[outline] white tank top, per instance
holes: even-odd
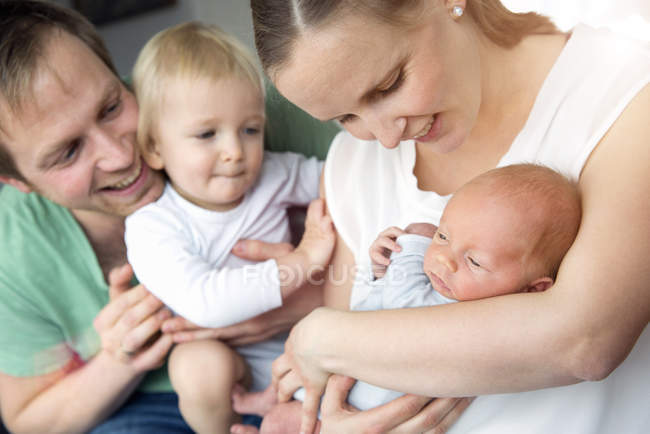
[[[606,30],[581,26],[576,27],[541,88],[527,122],[497,166],[521,162],[541,163],[577,179],[589,155],[635,95],[650,82],[650,46],[617,36]],[[523,393],[492,395],[477,398],[450,432],[455,433],[650,433],[650,332],[646,328],[628,358],[605,380]],[[415,160],[415,145],[413,141],[404,141],[396,149],[386,149],[376,141],[361,141],[342,131],[334,140],[328,155],[325,170],[325,186],[328,206],[339,234],[353,253],[358,267],[369,266],[368,248],[379,232],[391,225],[403,227],[412,222],[427,221],[437,224],[449,197],[419,190],[413,171]],[[353,287],[352,302],[356,298]]]

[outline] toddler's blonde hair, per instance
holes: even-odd
[[[173,79],[184,79],[191,80],[208,78],[217,81],[221,79],[237,78],[247,80],[264,96],[263,80],[254,58],[242,43],[216,26],[193,21],[177,25],[160,32],[150,39],[140,52],[133,70],[133,86],[139,106],[139,119],[136,139],[141,147],[150,146],[153,135],[159,108],[162,104],[166,85]]]

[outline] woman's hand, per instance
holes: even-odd
[[[111,271],[109,275],[109,293],[110,301],[99,313],[94,321],[94,325],[101,339],[102,349],[115,359],[132,368],[135,372],[140,373],[159,367],[163,364],[173,343],[171,336],[159,335],[160,329],[164,321],[171,317],[171,312],[164,307],[163,303],[150,293],[141,285],[132,288],[130,284],[133,274],[132,268],[128,264]]]
[[[289,399],[301,385],[305,391],[302,409],[300,433],[312,433],[316,424],[321,397],[324,392],[330,373],[320,368],[316,360],[311,357],[314,344],[310,328],[317,325],[317,321],[311,320],[307,318],[296,325],[292,330],[289,337],[285,343],[285,353],[278,358],[273,364],[272,371],[273,376],[272,380],[274,389],[278,391],[278,401],[283,402]]]
[[[388,433],[410,433],[414,432],[435,433],[444,433],[454,424],[470,404],[474,398],[442,398],[434,399],[412,395],[406,395],[379,407],[362,412],[345,402],[349,391],[356,381],[351,378],[337,375],[333,375],[329,379],[321,408],[321,434],[366,432],[371,429],[375,432]]]
[[[300,377],[298,373],[292,369],[292,359],[284,353],[272,363],[272,387],[276,392],[278,402],[283,403],[291,400],[295,392],[303,385]]]

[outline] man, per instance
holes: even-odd
[[[319,302],[319,297],[305,297],[243,324],[220,330],[194,330],[180,318],[169,319],[172,314],[142,286],[129,287],[133,275],[126,261],[123,233],[125,216],[159,196],[163,187],[162,176],[148,168],[141,158],[135,139],[138,112],[135,99],[117,76],[104,45],[91,24],[71,10],[40,1],[2,1],[0,9],[0,182],[10,185],[0,189],[0,229],[4,246],[0,255],[0,403],[3,421],[14,432],[109,432],[120,428],[135,432],[190,432],[180,413],[163,365],[174,340],[174,334],[159,332],[182,331],[178,338],[218,337],[234,344],[251,342],[287,328]],[[256,259],[249,243],[248,258]]]

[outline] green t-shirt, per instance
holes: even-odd
[[[96,257],[83,231],[69,211],[36,194],[24,194],[9,186],[4,186],[0,191],[0,230],[3,247],[0,251],[0,371],[9,375],[22,377],[43,375],[63,368],[76,354],[83,360],[88,360],[100,350],[100,339],[93,326],[93,319],[108,301],[108,287]],[[140,389],[150,391],[172,391],[165,366],[145,377]]]

